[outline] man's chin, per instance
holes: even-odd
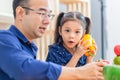
[[[45,34],[42,34],[38,35],[38,38],[44,37],[42,36]]]

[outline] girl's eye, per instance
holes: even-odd
[[[69,30],[65,30],[67,32],[71,32]]]
[[[80,31],[76,31],[76,33],[80,33]]]

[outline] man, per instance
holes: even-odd
[[[12,24],[8,30],[1,30],[0,33],[0,80],[103,80],[102,71],[104,64],[101,62],[96,62],[88,64],[82,67],[74,68],[62,67],[64,66],[57,65],[53,63],[43,62],[35,59],[36,57],[37,48],[32,41],[32,40],[42,36],[50,22],[50,20],[52,17],[51,12],[48,7],[48,0],[13,0],[13,9],[15,21],[13,26]]]

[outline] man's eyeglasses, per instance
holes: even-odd
[[[50,13],[45,13],[47,12],[40,10],[42,11],[38,10],[32,9],[28,7],[22,7],[22,8],[33,11],[40,15],[41,18],[46,18],[46,17],[50,19],[51,21],[55,15]]]

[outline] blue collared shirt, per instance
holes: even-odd
[[[34,43],[30,43],[24,35],[13,25],[7,30],[0,30],[0,80],[57,80],[61,72],[62,67],[53,63],[45,62],[38,60],[35,59],[36,57],[37,48]]]
[[[59,44],[52,44],[54,45],[50,45],[49,48],[48,57],[47,55],[46,61],[55,63],[60,65],[64,65],[64,66],[69,62],[72,57],[72,54],[63,46]],[[85,65],[87,60],[87,58],[84,54],[78,61],[76,65],[76,67]]]

